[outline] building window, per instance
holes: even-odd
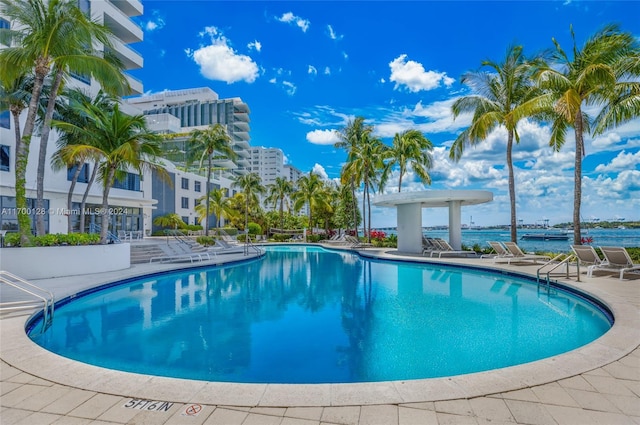
[[[10,116],[10,112],[7,110],[0,112],[0,127],[8,129],[12,128],[11,127]]]
[[[8,20],[1,18],[0,19],[0,29],[10,29],[10,23]]]
[[[140,191],[140,175],[127,172],[125,176],[121,180],[116,179],[112,187],[117,189],[121,189],[135,191]]]
[[[189,179],[185,178],[182,178],[181,181],[181,188],[184,189],[189,189]]]
[[[82,169],[79,175],[78,176],[77,182],[88,183],[89,179],[89,168],[87,163],[83,164]],[[77,169],[77,165],[68,168],[67,173],[67,180],[70,181],[72,180],[75,173]]]
[[[189,217],[185,216],[182,216],[181,218],[184,223],[188,225],[189,225]]]
[[[199,181],[194,181],[194,191],[197,192],[201,192],[201,182]]]
[[[0,145],[0,170],[3,171],[10,171],[10,146],[4,145]]]
[[[181,197],[181,206],[184,210],[185,209],[189,208],[189,198],[185,197]]]
[[[85,74],[72,71],[70,71],[69,74],[71,76],[75,79],[85,84],[90,85],[91,83],[91,75],[89,74]]]

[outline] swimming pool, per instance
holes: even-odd
[[[83,362],[123,371],[210,381],[292,383],[363,382],[441,377],[483,371],[537,360],[577,348],[601,336],[612,324],[601,308],[563,290],[541,291],[533,282],[501,274],[435,265],[362,259],[355,254],[302,246],[269,247],[265,258],[237,265],[186,270],[146,277],[75,297],[58,305],[53,325],[43,334],[31,333],[31,339],[50,351]]]

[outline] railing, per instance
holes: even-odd
[[[6,271],[0,271],[0,283],[16,289],[21,292],[25,293],[37,299],[14,301],[0,302],[0,311],[15,311],[38,308],[42,305],[43,309],[43,318],[42,333],[50,326],[53,319],[54,311],[54,299],[53,294],[49,291],[39,287],[15,275]]]
[[[557,261],[566,254],[558,254],[558,255],[540,267],[537,271],[537,279],[538,285],[540,285],[541,275],[546,272],[546,287],[549,288],[550,284],[551,274],[560,267],[564,265],[565,270],[556,276],[564,276],[568,279],[570,276],[569,264],[576,259],[575,255],[571,254],[569,255],[561,261]],[[580,277],[578,261],[576,262],[577,270],[577,276],[578,282]],[[544,272],[543,271],[544,269],[548,269]]]
[[[114,243],[120,243],[122,242],[119,237],[112,233],[111,231],[107,230],[107,241],[111,241]],[[101,226],[94,223],[90,223],[89,229],[89,233],[101,233]]]

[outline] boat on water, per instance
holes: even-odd
[[[569,240],[569,233],[529,233],[521,236],[521,240],[543,240],[547,241],[560,240]]]

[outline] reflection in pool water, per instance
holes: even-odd
[[[329,251],[314,247],[282,247],[269,249],[265,258],[238,265],[183,271],[149,277],[82,296],[58,308],[51,328],[44,334],[31,336],[38,344],[61,355],[103,367],[148,374],[216,381],[291,383],[356,382],[439,377],[487,370],[536,360],[571,350],[595,339],[611,328],[608,319],[598,308],[560,290],[540,291],[535,284],[503,275],[434,265],[368,260],[349,253]]]

